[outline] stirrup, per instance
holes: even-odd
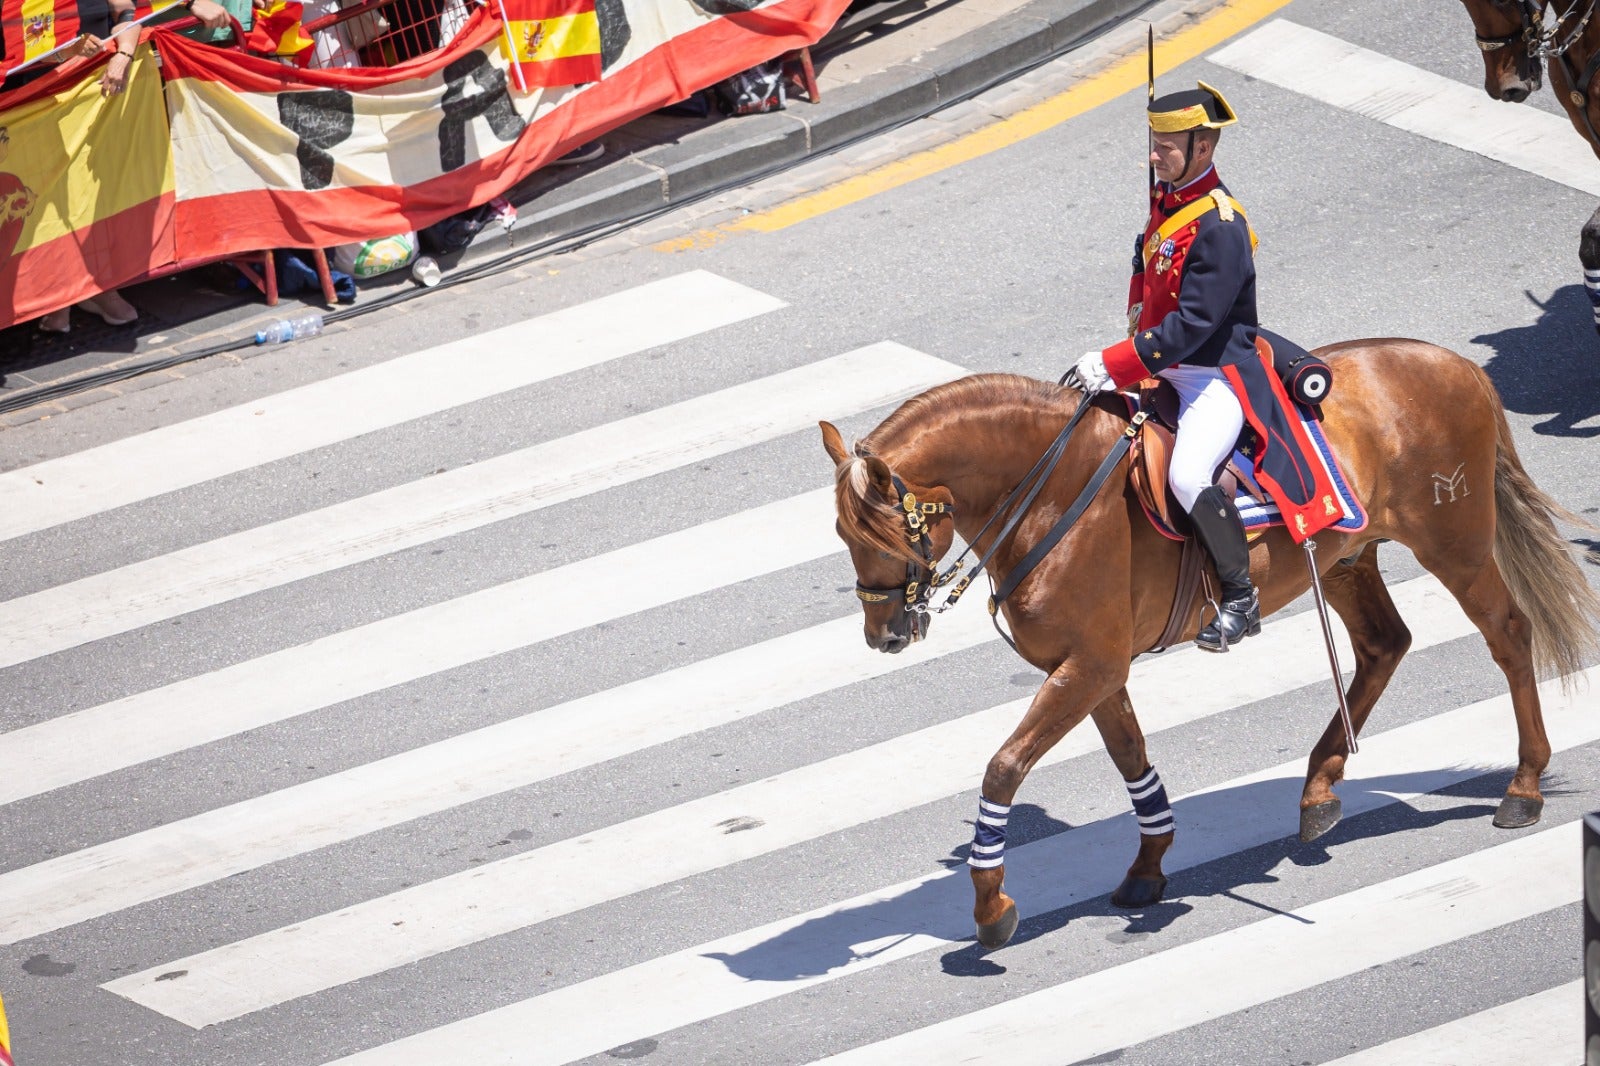
[[[1204,625],[1193,642],[1203,650],[1218,653],[1226,653],[1231,645],[1249,636],[1260,635],[1261,626],[1258,592],[1252,587],[1248,597],[1238,597],[1218,603],[1212,600],[1213,620]]]

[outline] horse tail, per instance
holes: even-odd
[[[1493,556],[1513,599],[1530,623],[1534,664],[1541,674],[1561,676],[1563,684],[1600,650],[1595,622],[1600,621],[1600,598],[1590,586],[1570,546],[1555,527],[1557,520],[1592,531],[1595,526],[1562,506],[1536,485],[1521,464],[1501,400],[1485,372],[1473,364],[1495,414],[1497,434],[1494,488],[1496,520]]]

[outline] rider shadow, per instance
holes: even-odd
[[[1489,346],[1495,353],[1484,366],[1508,410],[1523,414],[1549,416],[1532,428],[1539,434],[1584,438],[1600,436],[1600,426],[1579,425],[1600,414],[1600,360],[1594,359],[1597,340],[1594,336],[1590,301],[1583,286],[1571,285],[1560,288],[1543,304],[1530,292],[1525,291],[1526,298],[1542,313],[1535,323],[1474,337],[1472,342]],[[1573,358],[1565,353],[1582,353],[1583,358]]]
[[[967,877],[930,874],[927,879],[907,892],[848,909],[832,911],[803,922],[767,940],[734,953],[710,952],[704,956],[724,963],[729,970],[749,980],[774,982],[795,981],[820,976],[840,967],[883,955],[919,937],[930,936],[947,939],[951,913],[971,912],[972,891]],[[1008,820],[1008,845],[1013,847],[1061,834],[1073,827],[1032,804],[1014,804]],[[965,865],[970,844],[962,844],[938,863],[950,871]]]

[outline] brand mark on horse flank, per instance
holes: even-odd
[[[1448,477],[1438,473],[1432,474],[1434,493],[1434,505],[1438,507],[1442,502],[1456,502],[1458,488],[1462,497],[1470,495],[1465,482],[1464,471],[1464,462]],[[1449,494],[1448,501],[1441,499],[1441,493],[1447,491]]]

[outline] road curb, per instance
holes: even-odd
[[[684,135],[672,143],[650,147],[560,184],[525,194],[514,231],[484,232],[467,253],[468,260],[502,252],[508,246],[559,240],[685,202],[708,191],[742,183],[924,115],[1038,65],[1149,6],[1150,0],[1034,0],[998,21],[850,84],[829,88],[817,105],[797,99],[787,110],[724,121]]]

